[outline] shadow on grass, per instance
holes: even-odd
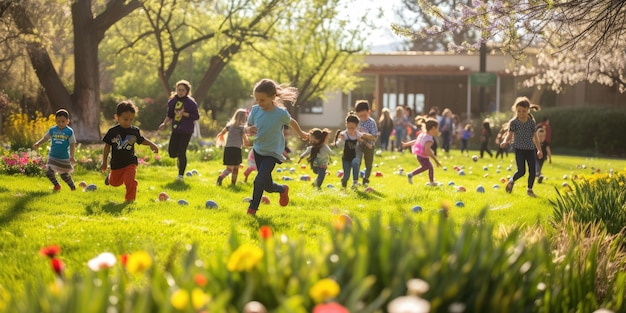
[[[190,189],[191,188],[189,184],[185,183],[184,181],[176,180],[175,180],[164,185],[165,188],[168,189],[176,191],[185,191]]]
[[[124,213],[132,210],[132,203],[123,202],[119,203],[115,202],[110,202],[103,204],[99,202],[93,202],[85,207],[86,214],[90,215],[101,214],[120,215]]]
[[[365,199],[370,199],[385,198],[386,196],[382,193],[378,191],[375,190],[367,192],[359,190],[356,190],[354,191],[358,198]]]
[[[45,196],[50,195],[50,192],[40,191],[35,191],[31,192],[27,192],[16,195],[14,201],[7,201],[8,209],[0,215],[0,228],[14,219],[23,212],[27,204],[30,202],[38,201],[38,198]],[[4,187],[0,187],[0,192],[8,192],[9,190]]]

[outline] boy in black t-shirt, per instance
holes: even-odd
[[[109,153],[111,153],[111,170],[105,179],[105,185],[118,186],[125,184],[126,188],[126,193],[125,198],[126,202],[131,202],[135,200],[138,181],[135,179],[138,162],[134,148],[135,143],[149,146],[153,152],[158,153],[158,147],[151,141],[141,136],[139,128],[132,126],[132,122],[135,116],[137,109],[133,102],[128,99],[117,104],[115,118],[119,124],[109,129],[103,139],[105,146],[103,152],[103,162],[101,169],[104,173],[107,169],[107,166]]]

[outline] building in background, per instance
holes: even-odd
[[[479,54],[458,55],[446,52],[425,52],[405,51],[403,52],[373,53],[365,56],[365,63],[369,65],[361,72],[363,80],[357,88],[346,94],[340,92],[327,95],[326,101],[318,100],[300,108],[298,119],[302,127],[326,127],[333,128],[342,127],[345,116],[353,107],[355,100],[366,99],[373,105],[373,117],[378,117],[382,108],[388,108],[393,112],[396,106],[407,106],[416,114],[425,113],[432,107],[449,108],[463,120],[480,118],[482,114],[494,112],[509,112],[516,97],[525,96],[544,107],[597,105],[601,106],[626,104],[626,95],[618,92],[617,88],[596,84],[583,83],[565,88],[558,94],[546,88],[530,88],[521,86],[525,78],[513,76],[507,69],[513,61],[510,56],[494,53],[487,56],[486,73],[479,73]],[[485,100],[483,104],[479,103],[479,91],[481,87],[485,88]]]

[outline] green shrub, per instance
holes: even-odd
[[[578,223],[593,223],[602,225],[609,233],[614,234],[620,233],[626,224],[626,172],[615,173],[595,174],[589,176],[585,176],[578,180],[572,181],[573,190],[568,187],[563,191],[557,190],[557,198],[549,201],[554,207],[554,221],[559,222],[568,216]]]
[[[585,152],[591,153],[594,155],[604,155],[620,157],[626,157],[626,142],[623,136],[618,135],[626,133],[626,108],[620,107],[599,108],[597,107],[579,107],[577,108],[549,108],[533,113],[537,121],[541,121],[545,117],[549,117],[552,131],[552,140],[551,144],[553,152],[560,153],[560,151],[565,151],[579,155]],[[588,147],[593,147],[587,152]]]
[[[32,119],[27,114],[19,113],[13,113],[8,115],[3,125],[3,132],[6,138],[10,139],[10,145],[12,150],[16,150],[29,148],[49,130],[49,128],[55,125],[55,115],[44,116],[40,113],[36,111],[36,116]]]
[[[503,234],[484,221],[482,216],[466,222],[459,228],[444,218],[416,223],[408,216],[403,220],[392,219],[387,223],[384,216],[372,216],[367,223],[353,221],[342,215],[329,231],[330,236],[321,239],[319,251],[306,252],[304,239],[292,239],[282,235],[273,236],[269,228],[261,227],[257,243],[244,242],[234,228],[226,251],[215,251],[206,259],[199,259],[195,246],[174,246],[165,260],[155,262],[148,253],[140,251],[121,258],[123,265],[102,261],[88,262],[95,270],[76,270],[68,279],[62,266],[62,253],[51,248],[41,253],[50,257],[54,269],[40,285],[27,287],[25,294],[11,297],[0,288],[0,312],[41,312],[241,312],[250,301],[259,301],[271,312],[311,312],[319,302],[336,302],[352,312],[386,312],[388,303],[407,294],[407,281],[418,278],[426,282],[421,296],[430,303],[430,312],[591,312],[602,306],[617,311],[623,310],[625,275],[620,271],[609,280],[603,280],[604,298],[596,297],[598,267],[613,259],[614,253],[608,253],[607,261],[597,262],[599,254],[605,251],[594,243],[588,245],[571,236],[568,248],[553,256],[550,242],[541,236],[529,237],[516,228]]]

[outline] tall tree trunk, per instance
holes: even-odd
[[[91,11],[91,1],[76,1],[71,5],[74,32],[75,76],[74,91],[72,99],[72,114],[76,117],[71,120],[75,130],[76,137],[85,142],[97,142],[101,140],[100,127],[100,106],[98,45],[104,36],[104,31],[97,27]]]

